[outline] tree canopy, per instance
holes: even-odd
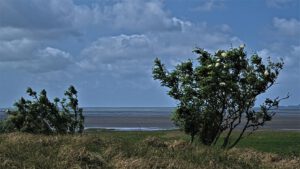
[[[196,48],[193,52],[198,55],[196,64],[189,60],[181,63],[176,66],[174,70],[168,71],[165,66],[159,59],[155,60],[153,71],[153,77],[161,82],[161,85],[170,88],[168,94],[173,98],[179,102],[172,118],[173,122],[191,136],[191,142],[197,136],[204,145],[212,145],[216,143],[223,132],[227,131],[221,147],[228,148],[235,146],[243,136],[246,130],[250,130],[250,133],[256,130],[267,122],[271,120],[275,112],[271,110],[279,106],[280,98],[272,99],[268,98],[262,103],[259,110],[254,109],[256,98],[261,94],[267,91],[270,87],[274,85],[280,71],[283,67],[283,61],[277,62],[272,62],[269,57],[266,64],[258,54],[254,54],[248,59],[244,44],[239,47],[226,50],[219,50],[212,54],[200,48]],[[239,126],[240,130],[240,134],[233,142],[229,142],[233,130]]]
[[[78,103],[77,92],[74,86],[70,86],[65,93],[66,98],[61,99],[55,98],[53,102],[48,99],[46,90],[42,90],[39,94],[30,88],[27,89],[27,94],[33,99],[24,99],[23,97],[14,104],[14,109],[7,111],[8,116],[6,120],[2,121],[1,129],[5,131],[17,131],[35,133],[44,133],[42,134],[58,133],[63,134],[68,133],[83,132],[84,128],[84,118],[81,107],[79,109]]]

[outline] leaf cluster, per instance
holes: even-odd
[[[70,86],[65,93],[66,98],[61,99],[55,98],[52,103],[48,98],[46,90],[43,89],[39,94],[35,91],[30,88],[27,89],[27,93],[32,99],[26,99],[22,97],[14,105],[14,109],[7,111],[8,118],[2,122],[1,128],[5,131],[17,131],[33,133],[41,133],[46,134],[57,133],[62,134],[79,132],[79,133],[83,132],[84,126],[84,117],[82,113],[83,112],[81,108],[79,108],[78,103],[77,92],[74,86]]]
[[[190,60],[178,64],[173,71],[168,71],[158,58],[155,61],[153,71],[153,77],[161,82],[161,85],[170,88],[168,94],[173,98],[179,102],[173,116],[173,121],[188,134],[190,134],[193,142],[194,137],[197,135],[201,142],[207,145],[215,144],[223,131],[228,131],[228,134],[224,141],[223,147],[232,147],[240,140],[247,129],[256,130],[266,122],[271,120],[274,113],[270,112],[272,108],[277,107],[281,99],[277,98],[273,100],[268,98],[257,112],[253,109],[257,96],[263,93],[273,85],[274,85],[280,71],[283,67],[282,61],[276,63],[268,60],[266,64],[262,62],[262,58],[257,53],[248,58],[243,46],[226,50],[218,50],[213,55],[201,48],[197,48],[193,51],[198,55],[196,64]],[[241,125],[243,125],[241,135],[237,140],[230,145],[229,140],[232,130]]]

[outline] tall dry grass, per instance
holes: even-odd
[[[146,169],[158,168],[175,169],[192,169],[203,168],[207,169],[224,168],[280,168],[284,169],[289,168],[299,168],[300,164],[300,159],[296,156],[284,156],[272,153],[261,152],[246,148],[240,149],[236,148],[226,151],[216,148],[207,147],[200,145],[192,145],[186,140],[176,134],[171,134],[167,132],[161,134],[130,132],[126,133],[110,132],[109,132],[78,135],[50,135],[50,136],[19,133],[0,134],[0,168],[6,169],[13,168],[39,168],[43,169],[50,168],[62,169],[66,168],[87,168],[85,169],[99,168]]]

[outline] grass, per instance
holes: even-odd
[[[266,132],[268,131],[261,132],[263,131],[259,131],[251,135],[245,139],[242,140],[237,146],[237,147],[244,148],[252,148],[259,151],[264,152],[269,152],[278,154],[286,156],[300,156],[300,132],[286,132],[274,131],[270,132],[270,131]]]
[[[15,168],[100,168],[126,168],[130,169],[139,168],[145,169],[150,168],[180,168],[184,169],[211,168],[295,168],[300,166],[300,132],[257,132],[246,139],[242,140],[237,147],[227,151],[214,147],[207,147],[202,145],[190,144],[187,136],[178,131],[134,132],[100,131],[94,131],[79,135],[50,135],[50,136],[19,133],[0,134],[0,169]]]

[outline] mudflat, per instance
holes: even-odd
[[[85,123],[86,127],[89,128],[137,128],[135,129],[141,128],[141,130],[144,128],[151,128],[170,129],[175,128],[170,116],[137,116],[139,115],[133,116],[115,116],[86,116]],[[265,130],[287,130],[291,131],[292,130],[300,131],[300,114],[289,114],[287,115],[277,114],[273,117],[273,121],[267,122],[265,126],[260,129]]]

